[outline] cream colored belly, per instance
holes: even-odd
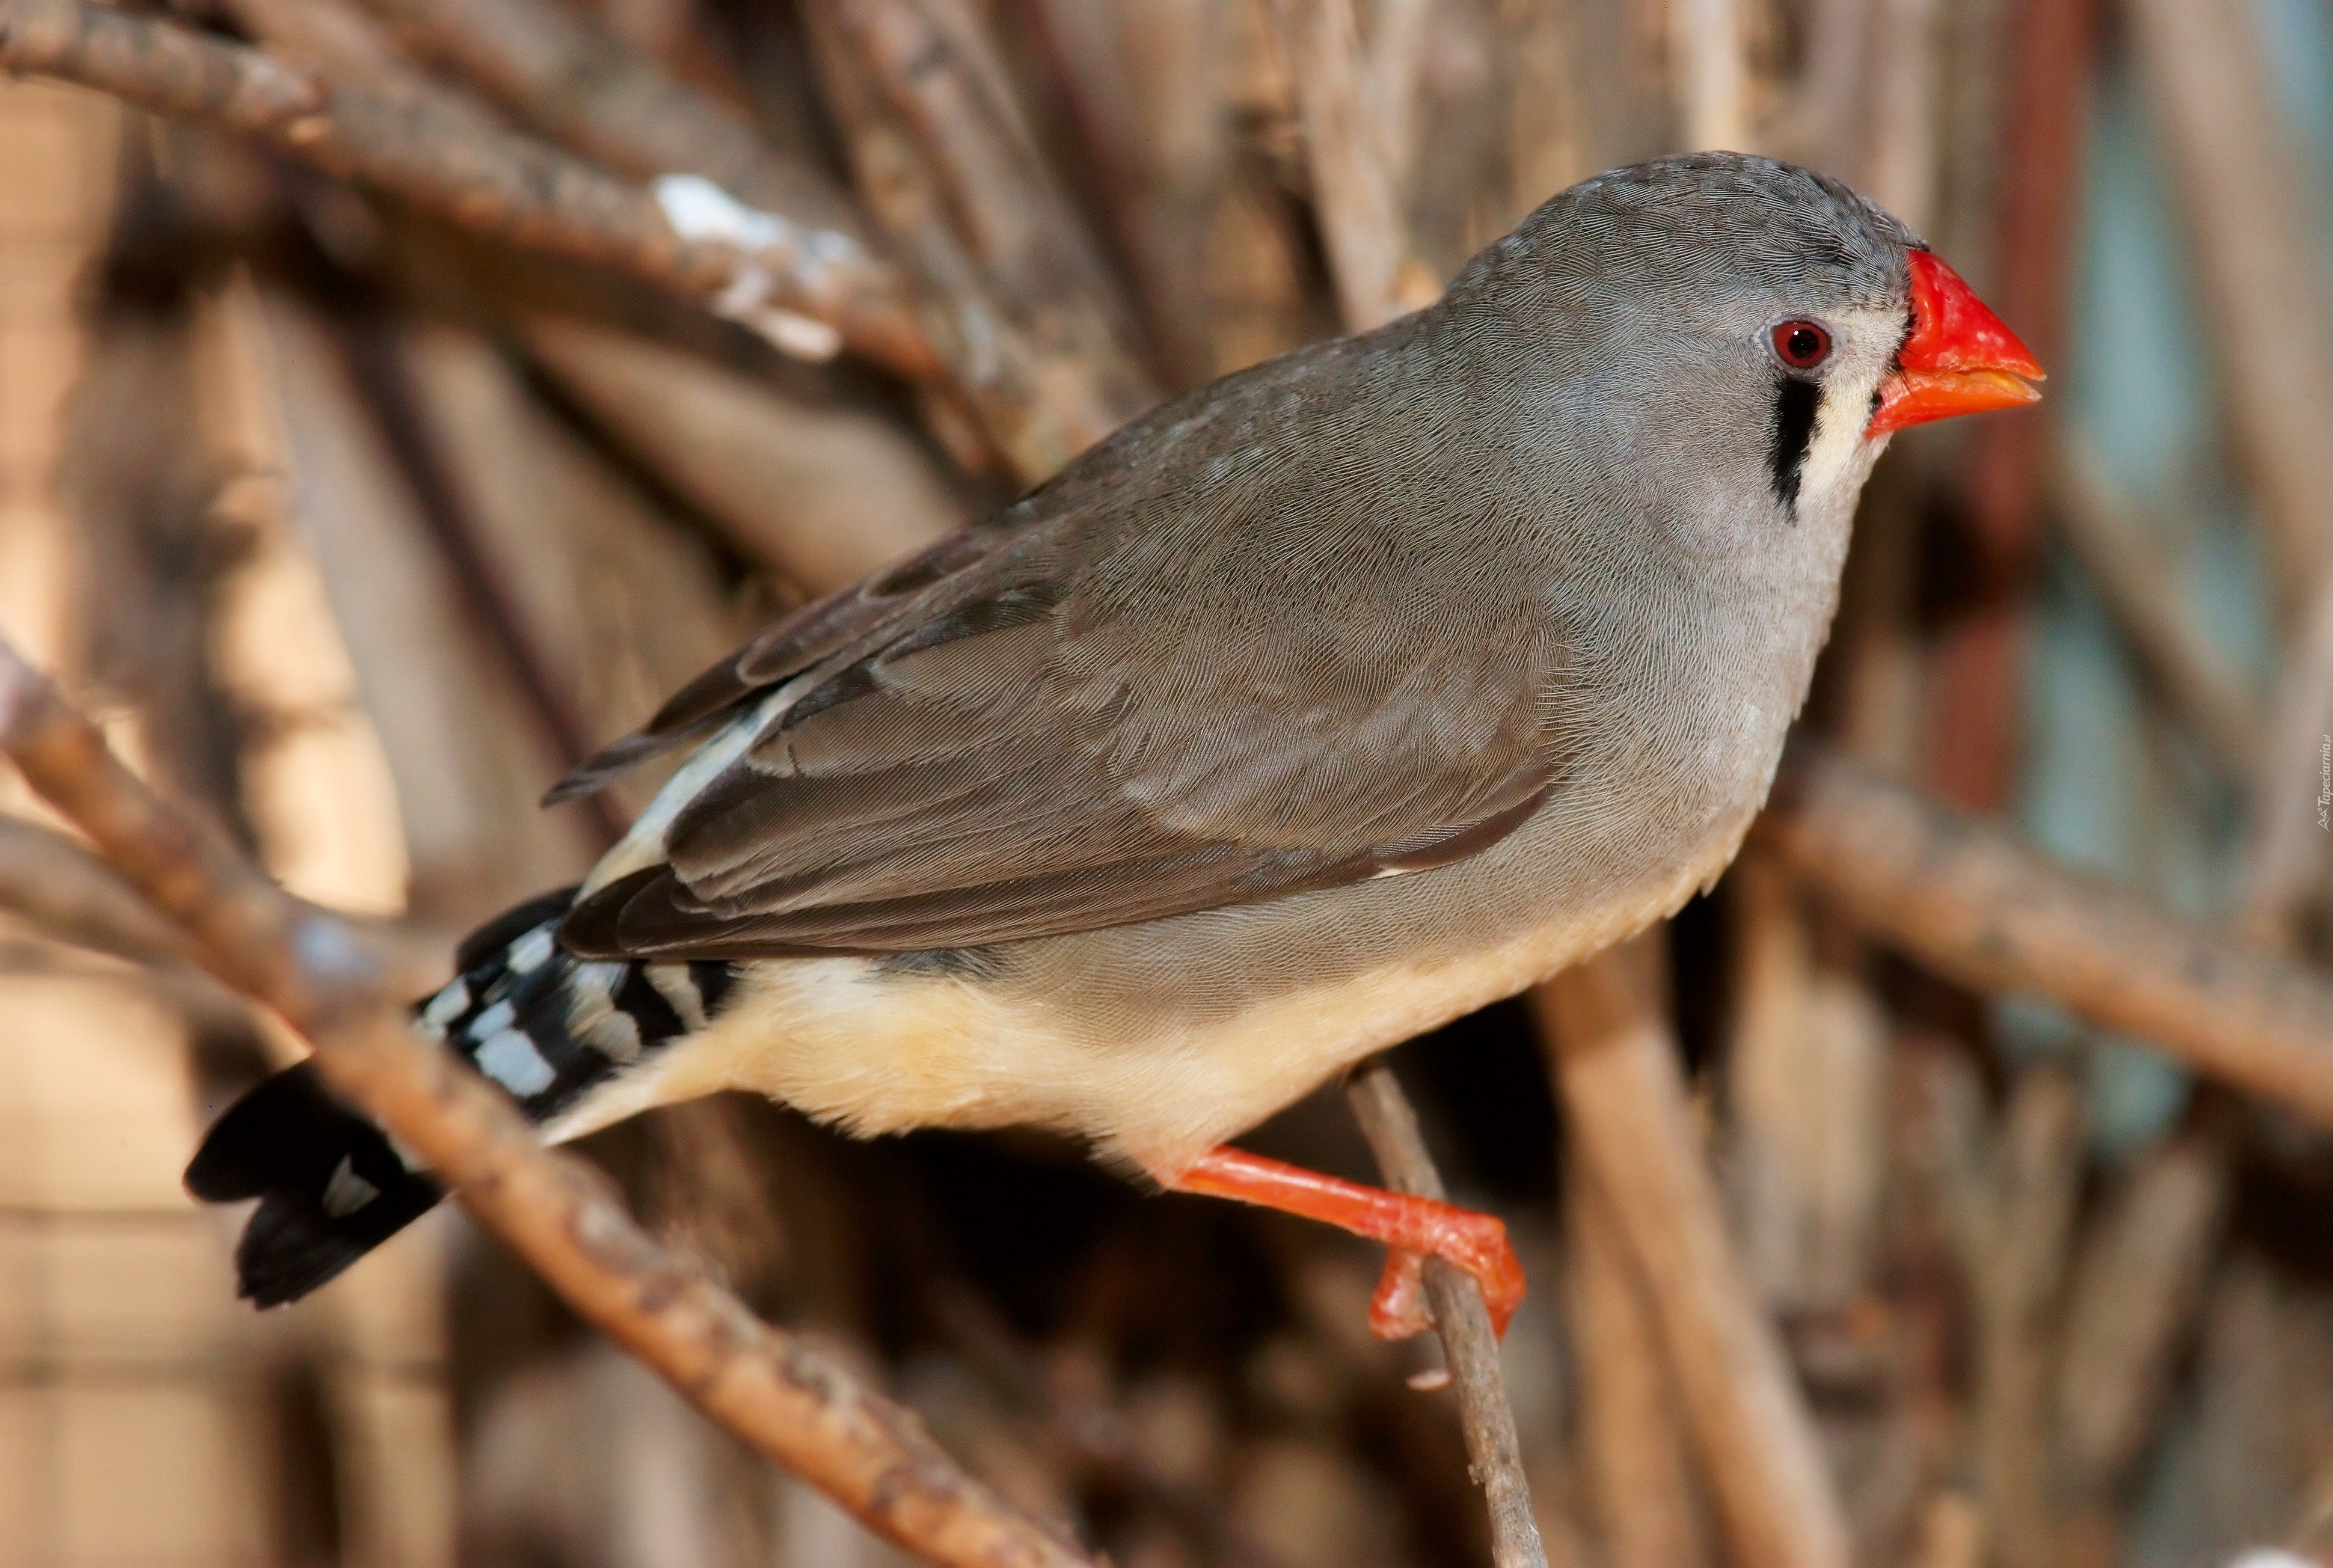
[[[1182,1022],[1097,1047],[1093,1020],[1078,1012],[1076,986],[1042,1000],[975,980],[881,974],[865,958],[773,961],[748,967],[737,998],[710,1027],[609,1086],[545,1130],[553,1140],[573,1137],[652,1107],[731,1088],[756,1091],[863,1136],[926,1126],[1042,1125],[1091,1140],[1100,1152],[1167,1177],[1212,1147],[1256,1124],[1363,1058],[1522,989],[1672,912],[1732,858],[1733,836],[1667,882],[1590,916],[1531,929],[1482,950],[1435,964],[1397,963],[1261,999],[1224,1017]]]

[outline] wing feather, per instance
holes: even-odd
[[[662,842],[666,862],[614,880],[578,904],[562,936],[586,955],[723,957],[821,952],[877,954],[984,946],[1261,901],[1479,854],[1526,820],[1565,779],[1567,688],[1577,671],[1566,630],[1541,597],[1552,544],[1527,511],[1466,487],[1435,489],[1433,467],[1378,462],[1365,433],[1343,428],[1354,399],[1281,396],[1305,365],[1285,361],[1195,412],[1172,409],[978,530],[782,621],[679,696],[629,746],[664,747],[787,679],[803,683],[741,755],[677,811]],[[1430,417],[1409,427],[1430,446]]]

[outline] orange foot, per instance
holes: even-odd
[[[1231,1198],[1321,1221],[1392,1247],[1370,1308],[1370,1327],[1381,1339],[1402,1339],[1433,1326],[1422,1289],[1422,1256],[1437,1255],[1473,1277],[1481,1287],[1495,1330],[1502,1337],[1525,1293],[1524,1276],[1500,1218],[1433,1199],[1400,1195],[1311,1171],[1224,1146],[1209,1152],[1165,1185],[1174,1190]]]

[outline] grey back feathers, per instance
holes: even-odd
[[[1556,197],[1466,268],[1441,303],[1369,335],[1319,345],[1236,375],[1136,421],[988,524],[774,628],[704,678],[607,760],[617,765],[782,694],[734,760],[657,821],[662,838],[576,904],[561,938],[584,956],[720,957],[958,948],[1085,931],[1431,869],[1493,845],[1568,785],[1587,753],[1635,723],[1627,706],[1658,617],[1690,631],[1701,596],[1757,591],[1756,558],[1792,528],[1814,414],[1762,341],[1772,319],[1820,311],[1903,318],[1909,232],[1837,183],[1771,160],[1705,154],[1598,178]]]

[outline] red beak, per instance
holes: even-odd
[[[1912,331],[1898,352],[1896,370],[1882,383],[1878,405],[1865,433],[1870,438],[1935,419],[2032,403],[2041,395],[2031,382],[2046,379],[2042,368],[2010,329],[1983,303],[1949,265],[1927,251],[1910,255]]]

